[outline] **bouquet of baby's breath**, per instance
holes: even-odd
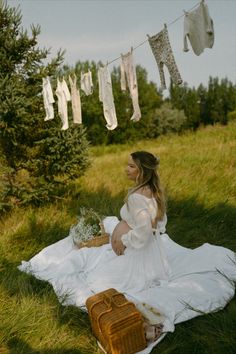
[[[86,246],[90,242],[91,246],[93,243],[93,241],[96,237],[104,235],[104,230],[102,222],[103,217],[91,208],[89,209],[82,207],[81,209],[80,207],[80,212],[78,218],[78,223],[74,225],[71,226],[69,235],[71,236],[74,243],[76,245],[80,247]]]

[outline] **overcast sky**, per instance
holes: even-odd
[[[200,1],[197,0],[7,0],[8,4],[12,6],[20,6],[23,17],[23,27],[29,29],[31,24],[39,24],[41,28],[41,33],[39,37],[39,46],[51,48],[51,53],[55,54],[59,48],[66,49],[65,64],[73,65],[78,60],[82,61],[89,60],[108,62],[120,56],[120,53],[126,53],[131,46],[135,47],[147,39],[146,34],[153,35],[162,30],[164,23],[170,24],[174,20],[183,15],[183,10],[189,10]],[[194,54],[189,43],[190,52],[183,52],[183,17],[168,27],[170,41],[178,68],[183,79],[190,87],[197,86],[201,83],[207,85],[209,76],[222,78],[227,77],[236,84],[236,0],[207,0],[210,14],[214,22],[215,36],[215,42],[212,49],[206,49],[199,57]],[[134,59],[136,64],[140,64],[147,70],[149,80],[156,82],[160,87],[160,78],[155,60],[148,43],[148,41],[134,51]],[[120,65],[120,59],[110,64],[110,68]],[[165,68],[167,86],[169,84],[169,74]]]

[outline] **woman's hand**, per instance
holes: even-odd
[[[117,237],[112,237],[111,243],[113,251],[119,256],[124,254],[124,251],[126,247],[123,244],[121,240],[121,236],[123,235],[115,236]]]
[[[127,223],[123,220],[121,220],[117,225],[114,230],[112,234],[111,240],[111,244],[114,252],[119,256],[124,254],[125,247],[121,240],[122,235],[123,235],[129,231],[131,230],[131,229]]]

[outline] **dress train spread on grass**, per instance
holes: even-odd
[[[236,258],[234,252],[226,248],[206,243],[199,247],[194,249],[185,248],[174,242],[165,232],[166,218],[158,224],[154,233],[151,223],[151,217],[154,200],[135,193],[128,198],[132,208],[127,208],[126,203],[121,209],[121,218],[134,228],[123,238],[127,246],[123,255],[117,256],[113,250],[110,243],[99,247],[85,248],[78,249],[74,244],[71,235],[45,248],[26,263],[24,260],[18,268],[22,271],[32,274],[39,279],[48,281],[52,286],[60,301],[65,305],[74,305],[85,309],[85,302],[87,298],[97,292],[112,288],[124,293],[126,297],[137,305],[144,304],[160,312],[163,318],[164,332],[173,332],[176,324],[200,315],[220,310],[227,304],[234,295],[236,276]],[[111,234],[119,220],[115,217],[109,217],[104,220],[105,231]],[[154,345],[162,339],[165,334],[140,353],[145,354],[149,353]],[[145,243],[141,240],[145,235]]]

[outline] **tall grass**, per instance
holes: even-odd
[[[91,332],[87,315],[77,308],[72,306],[64,307],[60,305],[50,285],[17,270],[17,266],[23,259],[27,260],[44,247],[66,236],[70,226],[75,220],[81,206],[91,207],[105,215],[118,215],[129,185],[124,174],[124,170],[129,153],[136,150],[148,150],[161,157],[160,169],[161,179],[166,191],[168,203],[168,235],[183,246],[194,248],[206,241],[236,250],[236,125],[233,121],[230,125],[223,127],[218,126],[205,128],[193,133],[188,133],[181,136],[174,135],[164,136],[156,140],[143,141],[133,144],[91,148],[92,164],[86,175],[69,185],[63,199],[39,208],[16,209],[1,219],[0,257],[0,353],[23,354],[56,354],[75,353],[90,354],[99,352],[94,338]],[[152,353],[173,354],[234,354],[236,346],[236,302],[235,297],[224,310],[177,325],[174,333],[170,334],[154,349]]]

